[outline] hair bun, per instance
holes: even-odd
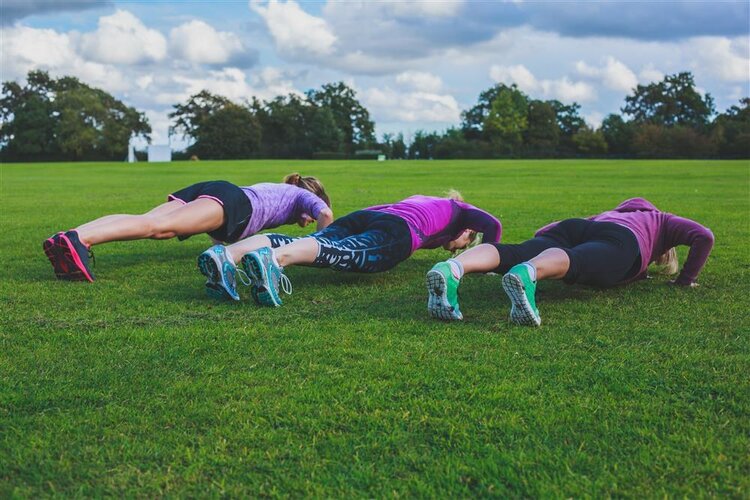
[[[284,183],[299,186],[300,183],[302,179],[302,176],[298,173],[294,173],[287,175],[284,179]]]

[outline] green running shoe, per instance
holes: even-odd
[[[446,320],[462,320],[463,316],[459,309],[458,296],[457,290],[460,282],[460,280],[454,276],[450,264],[446,262],[439,262],[426,274],[426,282],[428,294],[428,313],[432,318]]]
[[[287,294],[292,294],[292,287],[289,278],[283,273],[283,269],[273,262],[272,253],[272,249],[268,247],[264,247],[247,254],[243,256],[241,263],[251,282],[251,295],[256,302],[260,305],[277,307],[283,305],[279,292],[280,288]]]
[[[512,304],[510,314],[510,319],[514,324],[529,326],[540,326],[541,322],[541,318],[535,303],[535,299],[536,281],[532,280],[529,274],[528,267],[524,264],[520,264],[513,267],[503,276],[502,280],[503,288],[510,299]]]

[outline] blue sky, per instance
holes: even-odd
[[[479,92],[498,82],[514,83],[532,97],[580,103],[583,116],[595,127],[607,113],[618,112],[632,88],[680,71],[692,71],[700,91],[712,94],[720,112],[750,93],[750,7],[748,2],[526,1],[360,1],[296,2],[291,0],[197,1],[3,0],[0,33],[2,80],[22,80],[30,69],[44,69],[55,75],[74,75],[146,112],[154,129],[154,142],[166,142],[170,106],[204,88],[239,101],[256,96],[262,99],[318,87],[327,82],[342,80],[354,87],[375,121],[378,134],[403,131],[408,138],[417,130],[440,130],[460,124],[460,112],[475,104]]]

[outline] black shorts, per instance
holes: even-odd
[[[223,242],[232,243],[237,241],[249,222],[252,212],[252,205],[242,189],[235,185],[226,181],[208,181],[194,184],[168,195],[168,200],[175,200],[187,203],[202,198],[211,199],[222,205],[224,213],[224,223],[220,228],[207,233],[213,238]],[[184,240],[190,236],[180,236],[179,240]]]
[[[593,221],[582,219],[568,219],[562,221],[545,233],[532,239],[519,244],[494,244],[499,253],[501,264],[496,271],[504,274],[515,265],[530,260],[546,249],[559,248],[566,252],[570,261],[570,266],[562,281],[568,284],[581,284],[604,287],[614,286],[635,276],[640,269],[641,263],[640,250],[635,235],[625,227],[615,223]]]

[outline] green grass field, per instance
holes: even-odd
[[[0,497],[93,496],[470,497],[661,497],[750,496],[750,163],[721,161],[539,161],[331,162],[257,161],[127,165],[122,163],[2,165],[2,279],[0,287]],[[444,250],[422,251],[392,271],[377,275],[351,275],[303,267],[288,270],[295,291],[279,309],[260,309],[247,297],[240,303],[218,303],[205,296],[195,257],[211,244],[207,236],[178,240],[116,243],[96,247],[96,284],[57,282],[40,246],[48,235],[109,213],[140,213],[161,202],[169,192],[201,180],[224,179],[243,185],[278,180],[291,170],[319,176],[327,186],[337,215],[417,193],[439,195],[450,187],[503,220],[505,242],[521,241],[550,220],[603,212],[628,197],[644,196],[661,208],[697,220],[713,230],[717,241],[696,289],[674,289],[662,277],[607,291],[544,282],[537,297],[544,324],[537,330],[507,324],[508,305],[498,276],[468,276],[461,287],[464,322],[447,324],[427,318],[424,276],[434,262],[448,257]]]

